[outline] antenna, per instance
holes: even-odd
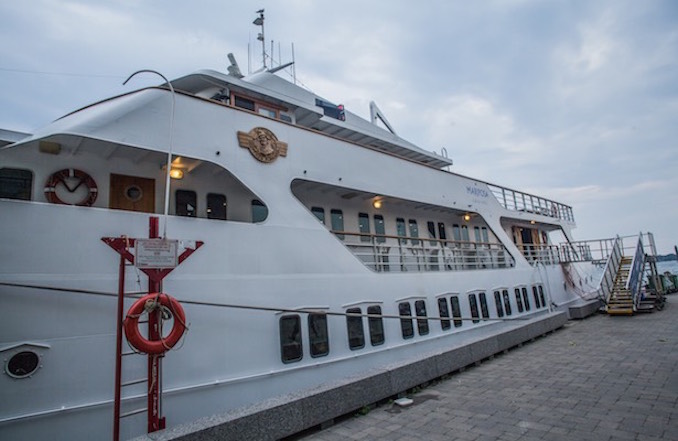
[[[266,69],[266,51],[265,53],[266,48],[264,26],[264,9],[261,9],[255,12],[260,15],[252,23],[257,26],[261,26],[261,31],[256,38],[262,43],[262,54],[263,68]]]

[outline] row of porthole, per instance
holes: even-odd
[[[9,359],[5,360],[5,373],[11,377],[18,379],[30,377],[32,375],[40,368],[40,357],[36,352],[30,351],[21,351],[11,356]]]
[[[296,313],[281,316],[279,324],[282,363],[290,363],[300,361],[303,357],[301,316]],[[414,316],[412,312],[412,305],[409,301],[399,302],[398,307],[400,317],[402,339],[414,338],[414,320],[416,320],[418,335],[426,335],[430,332],[425,300],[414,300]],[[322,313],[308,313],[307,324],[311,357],[315,358],[329,355],[329,337],[327,321],[327,315]],[[346,318],[349,349],[358,350],[365,347],[365,338],[362,309],[358,307],[346,309]],[[457,295],[449,297],[452,311],[451,317],[446,296],[438,297],[438,304],[442,331],[450,330],[453,322],[455,328],[463,325],[459,300]],[[385,337],[381,307],[376,305],[367,306],[367,318],[371,346],[379,346],[385,342]],[[470,293],[468,297],[472,323],[477,323],[483,319],[490,319],[486,292]],[[494,291],[495,303],[498,318],[512,315],[511,303],[507,289]],[[518,312],[531,311],[530,302],[526,286],[514,290]],[[536,285],[532,287],[536,309],[546,307],[544,291],[542,285]]]

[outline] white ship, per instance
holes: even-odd
[[[0,379],[0,440],[107,440],[116,426],[124,439],[209,416],[271,408],[272,399],[298,406],[293,397],[345,393],[295,427],[289,421],[258,428],[270,438],[281,437],[400,392],[464,365],[453,352],[494,337],[493,348],[473,349],[476,359],[507,348],[495,341],[510,332],[510,346],[560,326],[568,317],[596,311],[598,299],[608,299],[625,255],[636,259],[628,277],[633,291],[653,243],[647,235],[625,251],[622,239],[575,243],[571,231],[576,225],[570,205],[453,173],[449,159],[416,146],[397,136],[375,104],[371,122],[280,77],[273,68],[244,77],[233,63],[228,74],[207,70],[98,102],[68,114],[31,135],[0,130],[0,216],[2,252],[0,268],[0,347],[3,363]],[[158,320],[165,325],[158,355],[135,354],[152,351],[153,337],[144,333],[144,304],[128,315],[138,298],[158,289],[180,302],[185,320],[167,296]],[[149,282],[144,267],[174,267],[176,253],[193,252],[159,283]],[[121,355],[116,352],[118,324],[117,295],[120,281],[125,295],[122,318],[128,317]],[[125,342],[136,327],[143,331],[135,336],[136,352]],[[163,366],[148,376],[148,362]],[[359,378],[360,391],[346,389]],[[122,367],[116,384],[116,362]]]

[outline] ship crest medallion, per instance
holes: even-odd
[[[237,134],[239,145],[244,148],[248,148],[251,154],[258,160],[265,163],[271,163],[280,156],[287,156],[287,143],[279,141],[274,133],[268,129],[260,127],[254,127],[249,133],[238,131]]]

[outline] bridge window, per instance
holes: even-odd
[[[428,321],[426,318],[427,314],[426,309],[426,305],[424,300],[416,300],[415,303],[415,311],[417,317],[425,317],[423,318],[418,318],[417,323],[419,335],[425,335],[429,333],[429,326]]]
[[[31,200],[33,173],[29,170],[9,168],[0,168],[0,198],[4,198],[22,200]]]
[[[413,321],[410,317],[411,317],[411,307],[409,302],[400,302],[399,305],[399,313],[402,318],[400,319],[401,323],[401,329],[403,338],[406,339],[412,338],[414,336]]]
[[[177,190],[175,194],[176,211],[176,215],[180,216],[195,217],[197,216],[197,196],[195,191],[185,190]]]
[[[324,208],[320,207],[312,207],[311,210],[312,214],[323,224],[325,224],[325,212]]]
[[[385,340],[385,337],[383,325],[383,320],[381,316],[382,311],[380,306],[369,306],[367,309],[367,313],[370,315],[377,315],[380,317],[368,317],[368,321],[370,336],[370,341],[372,346],[377,346],[383,344]]]
[[[463,323],[461,315],[461,310],[459,300],[457,296],[452,296],[450,299],[452,309],[452,313],[454,320],[454,326],[457,327],[461,327]]]
[[[255,199],[251,201],[252,217],[252,222],[255,223],[262,222],[267,218],[268,214],[268,208],[259,200]]]
[[[280,329],[281,355],[283,363],[289,363],[301,360],[303,355],[302,349],[301,330],[300,319],[299,315],[286,315],[281,318],[279,323]]]
[[[503,310],[501,298],[500,291],[494,291],[494,295],[496,307],[497,315],[500,318],[504,316],[504,310]]]
[[[331,227],[334,232],[343,232],[344,230],[343,212],[338,209],[331,209]],[[336,234],[337,237],[342,240],[345,238],[344,234]]]
[[[519,288],[515,288],[514,293],[515,293],[515,297],[517,304],[518,308],[518,312],[521,313],[524,311],[523,304]]]
[[[371,242],[370,233],[370,227],[369,218],[368,214],[364,213],[359,213],[358,217],[359,225],[359,230],[361,234],[360,239],[361,242]]]
[[[226,196],[222,194],[208,193],[207,196],[207,218],[212,219],[227,220],[227,205]]]
[[[490,316],[486,298],[486,296],[485,292],[481,292],[480,294],[479,292],[479,300],[480,304],[481,312],[483,319],[489,319]]]
[[[362,349],[365,345],[363,322],[360,308],[350,308],[346,310],[347,316],[347,326],[349,346],[351,350]]]
[[[329,342],[328,335],[327,318],[326,314],[312,313],[308,315],[309,336],[310,350],[311,357],[319,357],[328,355],[329,351]]]
[[[447,299],[444,297],[440,297],[438,300],[439,314],[441,318],[449,318],[449,311]],[[450,320],[440,320],[442,330],[447,330],[451,328],[451,324]]]

